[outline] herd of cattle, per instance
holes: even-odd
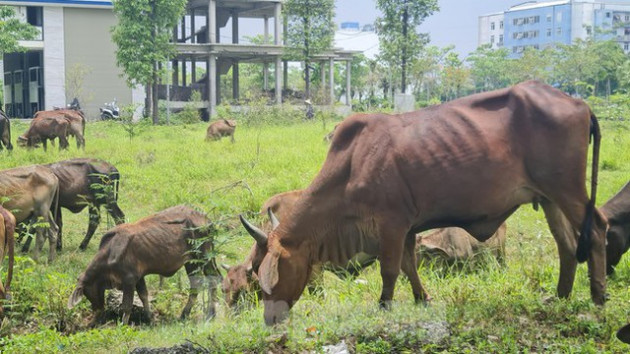
[[[306,287],[313,287],[325,269],[341,277],[354,276],[378,259],[383,284],[379,304],[389,309],[400,270],[408,277],[416,303],[424,303],[432,299],[418,278],[419,260],[438,256],[452,263],[470,258],[486,248],[503,264],[505,255],[506,219],[522,205],[532,203],[536,210],[541,206],[558,247],[560,262],[558,297],[570,296],[578,262],[588,261],[591,295],[593,302],[602,306],[606,298],[606,275],[611,273],[630,246],[630,183],[601,208],[595,208],[600,140],[599,123],[586,104],[538,81],[528,81],[507,89],[477,94],[414,112],[395,115],[379,114],[355,114],[345,119],[330,136],[331,145],[320,172],[306,189],[282,193],[270,198],[260,209],[270,220],[259,228],[240,216],[241,223],[255,241],[243,263],[229,268],[224,278],[213,259],[201,263],[192,259],[203,258],[212,248],[212,225],[205,215],[187,206],[176,206],[128,224],[117,204],[119,172],[113,165],[97,159],[75,159],[47,165],[29,166],[0,171],[0,196],[7,197],[4,207],[16,215],[0,209],[5,224],[2,255],[9,254],[10,262],[6,290],[0,285],[0,297],[8,291],[12,270],[14,241],[11,234],[17,222],[23,230],[36,229],[35,259],[49,238],[49,262],[61,248],[61,206],[75,213],[89,207],[89,227],[80,249],[85,249],[100,220],[100,206],[104,206],[118,225],[104,234],[97,253],[80,277],[67,305],[71,307],[86,296],[95,312],[93,324],[102,321],[105,288],[123,289],[123,323],[129,319],[135,290],[150,316],[145,275],[171,276],[184,265],[191,282],[189,298],[181,316],[186,318],[204,281],[213,303],[220,280],[227,305],[234,306],[243,292],[253,291],[264,300],[264,322],[270,325],[283,321]],[[84,146],[84,119],[79,120],[74,112],[58,113],[33,119],[73,132],[79,146]],[[227,135],[234,141],[235,120],[219,120],[208,127],[206,139],[215,140]],[[23,137],[29,147],[52,138],[32,126]],[[586,188],[587,156],[590,141],[593,145],[590,198]],[[630,327],[619,332],[621,340],[630,338]],[[49,223],[49,228],[37,227],[41,221]],[[213,305],[206,315],[214,316]],[[28,250],[28,240],[22,248]]]

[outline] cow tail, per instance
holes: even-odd
[[[593,146],[591,185],[591,197],[586,207],[586,212],[579,237],[576,255],[578,262],[583,262],[587,260],[590,252],[592,227],[595,209],[597,189],[599,155],[601,135],[600,128],[597,119],[591,111],[590,121],[591,121],[590,137],[592,138]]]
[[[3,214],[5,220],[4,224],[5,228],[5,235],[9,253],[8,257],[9,261],[8,266],[7,279],[5,283],[5,296],[9,297],[8,296],[10,289],[11,282],[13,277],[14,260],[15,248],[15,219],[10,216],[12,215],[7,212]]]

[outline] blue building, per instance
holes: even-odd
[[[608,39],[615,38],[626,52],[629,52],[630,36],[630,1],[561,0],[540,2],[532,1],[516,5],[503,12],[479,17],[479,45],[490,44],[496,47],[504,46],[509,49],[511,58],[520,57],[522,52],[529,47],[541,49],[559,44],[571,44],[578,38],[584,39],[595,34],[597,39]],[[496,41],[496,25],[499,21],[502,25],[501,43]],[[595,27],[604,31],[595,31]]]

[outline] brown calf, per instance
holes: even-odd
[[[237,124],[235,120],[222,119],[222,120],[217,121],[210,124],[207,129],[206,140],[219,140],[223,137],[229,136],[231,138],[231,142],[234,143],[234,134]]]
[[[7,210],[0,206],[0,264],[6,255],[8,255],[9,264],[8,262],[7,281],[3,284],[0,280],[0,302],[6,299],[10,299],[10,286],[13,274],[14,258],[14,251],[15,241],[14,232],[16,224],[15,217]],[[0,304],[0,315],[3,315],[3,308]]]
[[[608,220],[609,224],[609,228],[606,235],[607,239],[606,249],[607,259],[607,274],[613,274],[614,268],[619,262],[622,256],[630,247],[630,183],[627,183],[620,191],[602,206],[599,210]]]
[[[39,111],[35,113],[33,119],[38,119],[62,116],[67,119],[69,124],[68,127],[67,134],[76,138],[77,149],[85,149],[85,125],[86,123],[85,118],[81,111],[69,109],[59,109],[57,110],[43,111]]]
[[[11,142],[10,123],[9,119],[0,107],[0,151],[5,147],[9,150],[13,149]]]
[[[506,225],[504,222],[495,233],[489,239],[484,242],[480,242],[464,230],[460,228],[454,227],[444,228],[435,230],[425,235],[416,235],[416,253],[419,265],[422,260],[432,260],[437,258],[443,260],[450,265],[469,260],[483,252],[488,252],[494,256],[500,264],[504,264],[505,251],[506,229]]]
[[[206,262],[199,263],[191,260],[204,260],[214,246],[209,238],[210,222],[205,215],[187,206],[180,205],[172,207],[132,223],[119,225],[110,230],[102,237],[98,252],[86,269],[78,278],[76,287],[68,302],[68,307],[72,308],[85,296],[90,302],[95,315],[92,324],[101,323],[104,307],[104,290],[112,288],[123,290],[123,323],[128,323],[131,312],[134,291],[137,291],[147,315],[151,319],[151,314],[147,289],[144,277],[149,274],[157,274],[167,277],[174,275],[184,265],[190,281],[190,291],[188,301],[181,314],[182,319],[188,316],[195,301],[200,287],[205,277],[211,281],[209,290],[211,304],[207,317],[214,317],[214,290],[221,276],[213,258]],[[198,249],[191,246],[191,241],[209,237]]]
[[[47,140],[54,140],[55,138],[59,138],[59,149],[67,149],[69,145],[67,138],[70,122],[62,115],[43,118],[33,119],[29,128],[22,136],[18,137],[18,146],[35,147],[41,142],[45,152],[47,149]]]

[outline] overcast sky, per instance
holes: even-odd
[[[440,11],[427,18],[419,30],[430,34],[432,44],[442,47],[452,44],[456,46],[456,51],[463,56],[476,49],[478,37],[478,16],[505,10],[511,6],[526,1],[524,0],[438,0]],[[376,8],[376,0],[336,0],[336,22],[356,21],[361,24],[373,23],[379,14]]]

